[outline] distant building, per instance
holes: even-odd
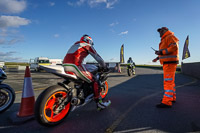
[[[5,64],[5,62],[4,61],[0,61],[0,68],[4,68]]]

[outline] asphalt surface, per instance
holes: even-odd
[[[8,78],[5,82],[12,86],[15,89],[17,97],[14,104],[10,109],[0,115],[0,133],[6,132],[7,133],[20,133],[24,132],[29,133],[56,133],[60,132],[69,133],[105,133],[113,132],[118,133],[141,132],[174,132],[178,133],[193,132],[200,132],[200,81],[196,79],[177,73],[176,74],[177,101],[172,108],[166,109],[158,109],[154,106],[161,101],[163,93],[163,76],[161,70],[140,68],[136,68],[136,76],[128,77],[125,72],[121,74],[117,73],[111,73],[108,80],[110,89],[107,98],[111,100],[112,102],[111,106],[100,112],[96,111],[96,107],[94,102],[90,103],[85,106],[70,113],[63,123],[54,127],[44,127],[38,124],[36,120],[31,120],[21,124],[13,124],[11,121],[10,116],[19,110],[21,96],[21,92],[23,85],[23,79],[24,73],[7,73]],[[43,89],[56,83],[62,81],[62,79],[53,75],[46,73],[32,73],[33,85],[36,99]]]

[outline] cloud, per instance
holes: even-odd
[[[75,3],[79,6],[80,6],[87,0],[80,0]]]
[[[7,35],[7,29],[4,29],[0,30],[0,37],[6,37]]]
[[[119,22],[115,22],[110,24],[111,27],[115,26],[119,24]]]
[[[134,23],[137,19],[135,18],[133,18]]]
[[[10,45],[20,42],[22,40],[19,38],[14,38],[8,41],[9,46]]]
[[[19,13],[23,12],[26,8],[27,5],[25,0],[0,0],[0,12],[5,13]]]
[[[98,4],[105,3],[108,1],[106,0],[88,0],[88,5],[89,3],[90,7],[94,7],[98,5]]]
[[[84,3],[88,4],[91,8],[93,8],[99,5],[104,4],[106,5],[106,8],[113,8],[113,5],[117,3],[119,0],[79,0],[76,2],[68,2],[68,5],[73,6],[80,6],[84,4]]]
[[[20,57],[15,57],[14,55],[18,52],[14,51],[9,51],[11,52],[0,52],[0,60],[4,61],[13,62],[26,62],[28,61]]]
[[[74,3],[73,3],[69,1],[66,3],[70,6],[74,6]]]
[[[0,45],[5,43],[5,39],[3,38],[1,38],[0,41]]]
[[[24,25],[29,25],[27,24],[31,23],[31,21],[25,18],[22,18],[18,16],[0,16],[0,28],[14,27],[18,27]]]
[[[57,38],[61,35],[58,34],[54,34],[54,37]]]
[[[10,45],[14,45],[15,44],[23,41],[23,38],[19,36],[9,39],[3,38],[0,39],[0,45],[4,45],[5,47],[5,45],[9,46]]]
[[[19,31],[14,29],[10,29],[8,30],[5,28],[1,29],[0,30],[0,37],[6,37],[15,35],[16,34],[17,36]]]
[[[119,1],[117,0],[88,0],[88,3],[90,7],[94,7],[100,4],[106,4],[106,8],[113,8],[113,5]]]
[[[51,6],[54,6],[56,4],[53,2],[49,2],[50,7]]]
[[[122,32],[118,35],[124,35],[128,34],[128,31],[123,31],[125,32]]]
[[[80,6],[84,4],[87,0],[79,0],[75,2],[71,2],[69,1],[66,3],[70,6]]]
[[[106,8],[113,8],[113,5],[119,1],[117,0],[111,0],[113,1],[106,2]]]
[[[24,37],[21,35],[20,35],[18,30],[15,29],[18,28],[18,27],[27,25],[31,23],[31,21],[25,18],[20,17],[18,16],[4,15],[0,15],[0,45],[11,45],[15,44],[24,40]],[[14,14],[18,13],[18,14],[22,12],[26,9],[27,5],[27,4],[26,0],[0,0],[0,14]]]
[[[6,30],[8,29],[0,29],[0,45],[12,45],[23,41],[24,39],[25,38],[21,35],[20,35],[18,30],[12,29]]]

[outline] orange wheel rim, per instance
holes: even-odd
[[[48,99],[45,104],[43,112],[44,112],[44,115],[47,121],[52,122],[57,122],[64,118],[67,114],[69,111],[70,107],[70,103],[67,104],[64,109],[59,112],[56,112],[57,107],[59,106],[58,102],[59,98],[63,98],[63,99],[67,97],[67,92],[62,91],[58,91],[60,92],[53,93]]]
[[[100,91],[100,96],[103,98],[105,98],[106,94],[107,96],[108,90],[108,83],[109,82],[105,81],[105,88],[104,86],[101,92]]]

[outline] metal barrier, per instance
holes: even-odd
[[[181,72],[186,75],[193,76],[191,77],[199,78],[200,80],[200,62],[190,63],[183,63],[182,61],[181,68]]]

